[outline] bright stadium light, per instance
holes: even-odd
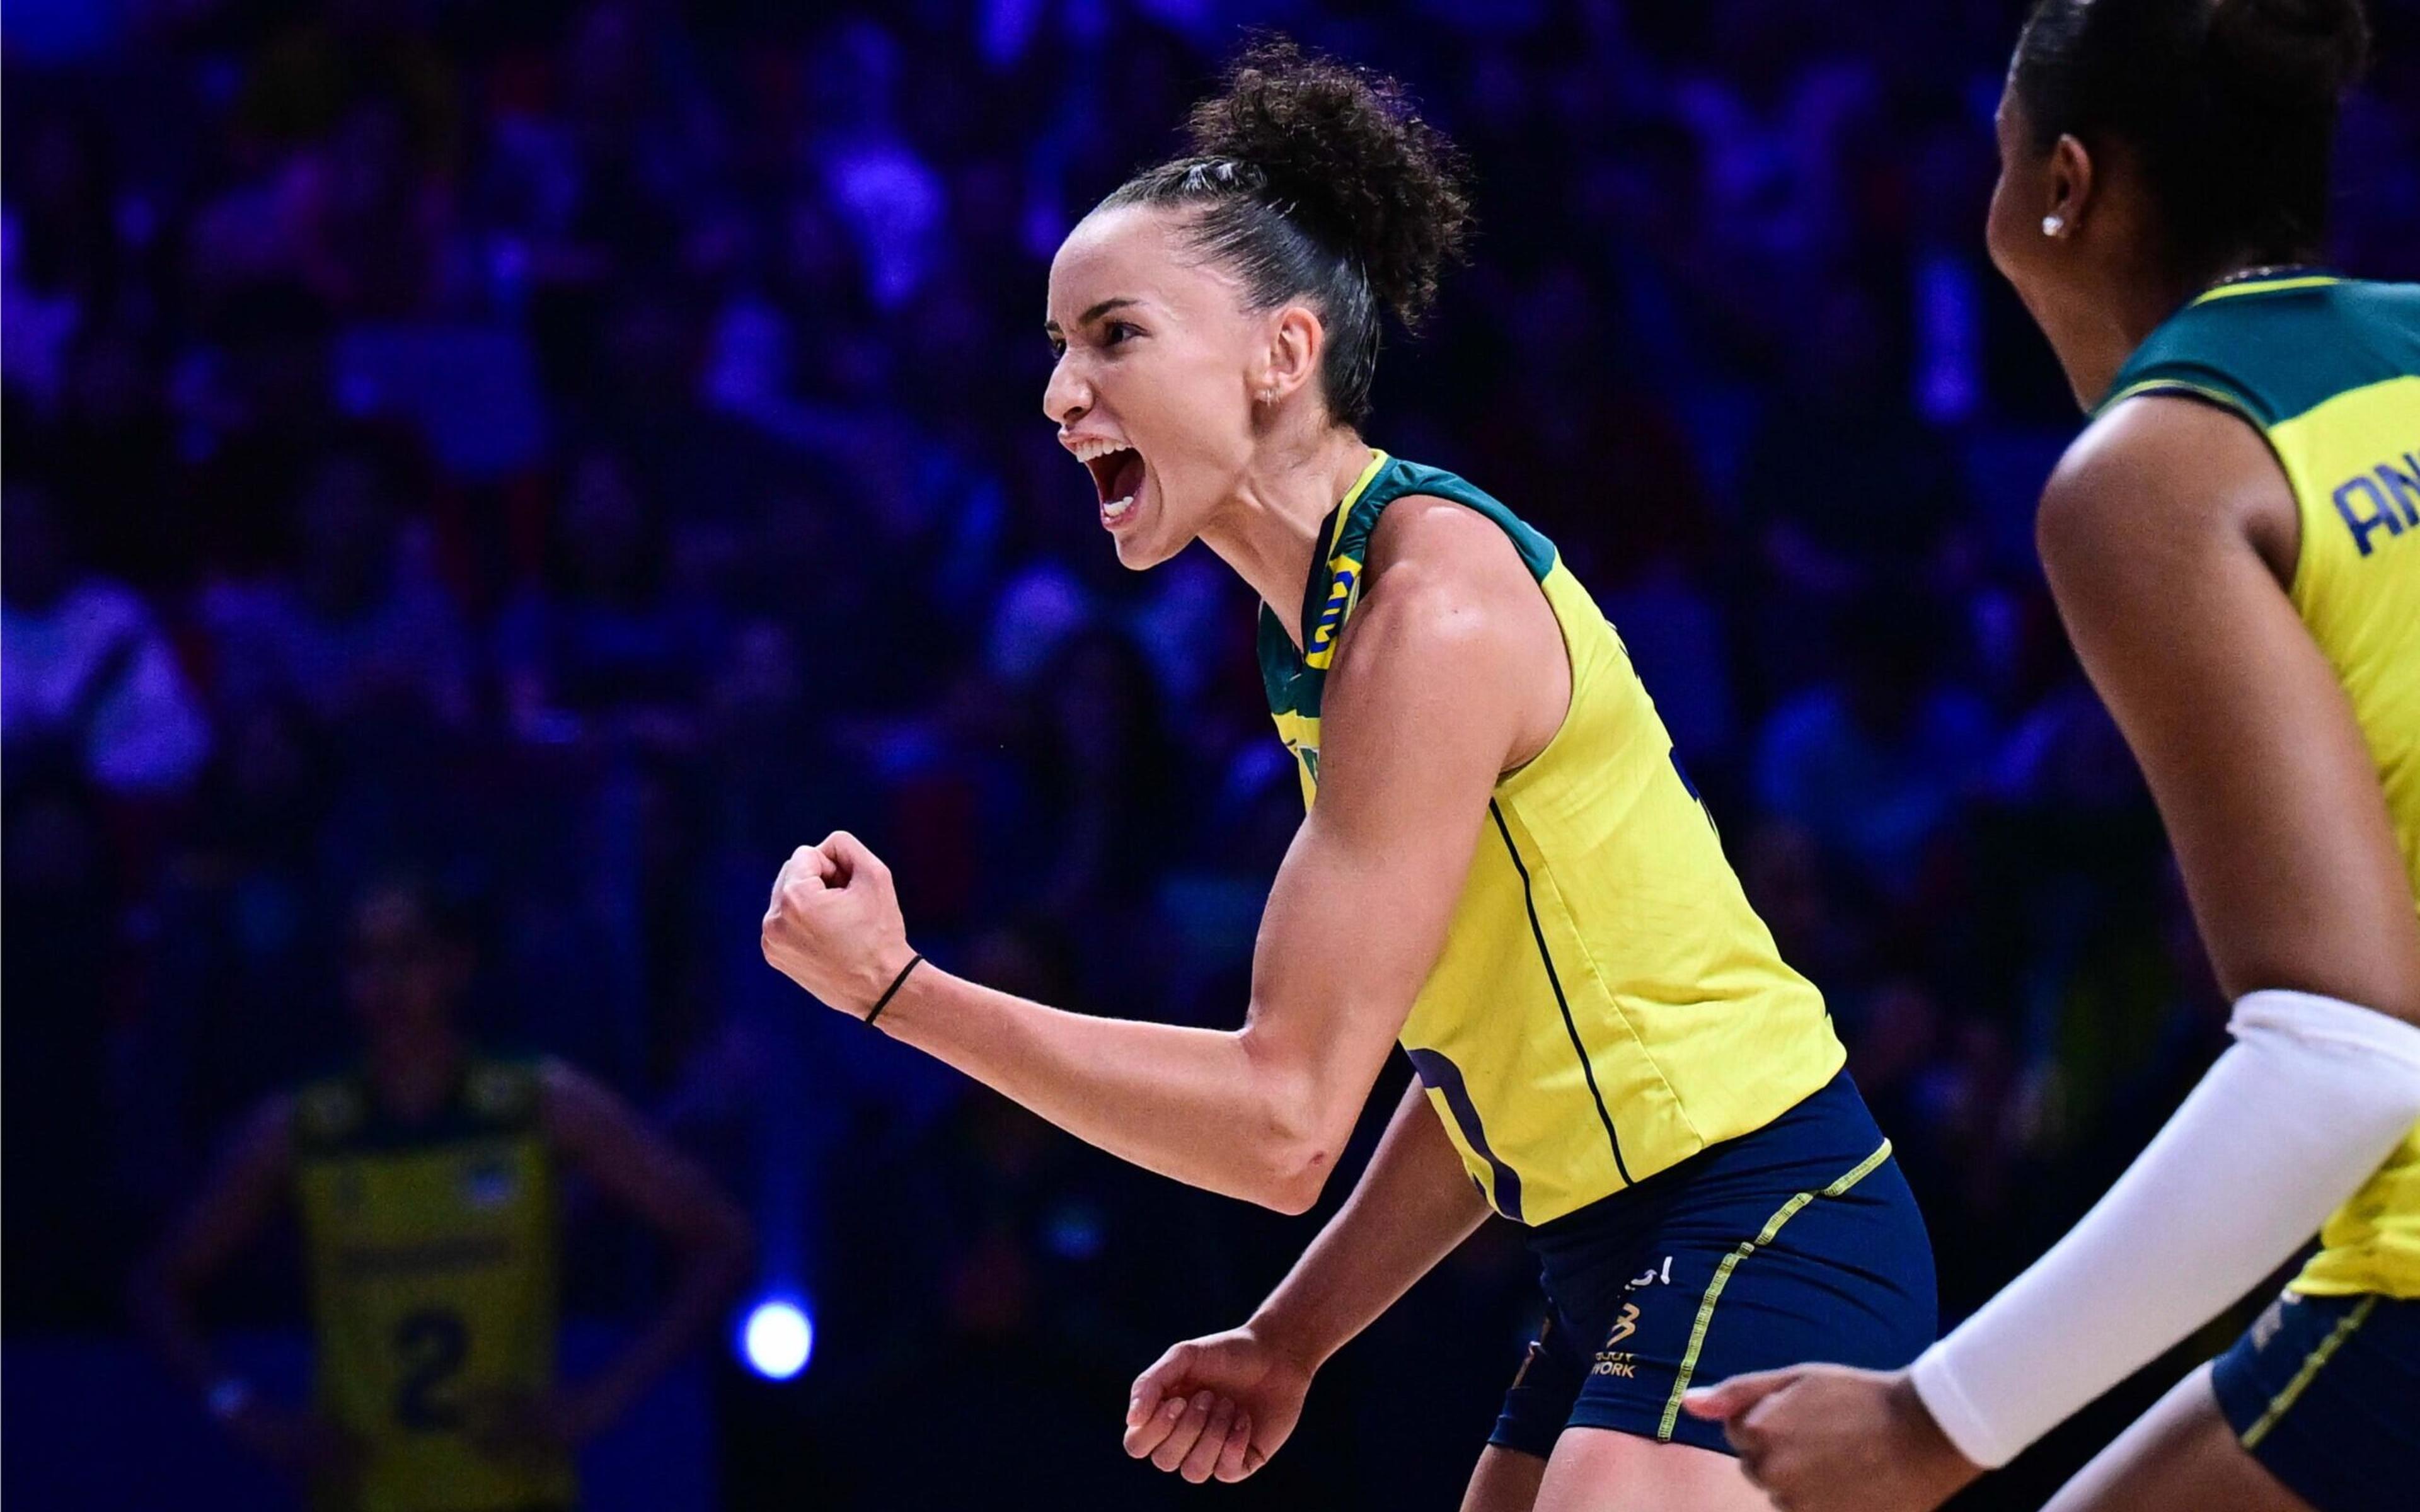
[[[742,1355],[752,1369],[769,1381],[787,1381],[802,1373],[812,1355],[814,1325],[799,1302],[780,1296],[760,1301],[747,1316],[741,1336]]]

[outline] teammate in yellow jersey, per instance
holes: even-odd
[[[136,1278],[135,1314],[177,1371],[241,1441],[296,1476],[324,1512],[535,1512],[576,1504],[571,1451],[621,1412],[711,1321],[749,1262],[747,1223],[703,1174],[649,1131],[603,1087],[557,1061],[498,1061],[474,1055],[455,1022],[470,950],[424,887],[401,883],[373,887],[356,908],[348,984],[366,1049],[359,1071],[273,1098],[250,1119],[186,1217]],[[557,1170],[568,1167],[674,1243],[683,1262],[661,1312],[604,1371],[566,1389],[555,1384]],[[194,1296],[289,1203],[299,1211],[317,1335],[315,1406],[302,1411],[275,1403],[216,1364],[194,1315]]]
[[[1053,262],[1047,325],[1059,360],[1043,399],[1063,444],[1091,470],[1119,560],[1144,569],[1202,540],[1260,596],[1263,680],[1311,804],[1267,903],[1243,1026],[1230,1032],[1068,1014],[953,978],[914,957],[886,868],[846,834],[796,853],[778,880],[762,930],[768,959],[822,999],[946,1060],[1097,1146],[1179,1180],[1296,1213],[1314,1203],[1395,1041],[1419,1073],[1354,1195],[1245,1326],[1176,1346],[1139,1379],[1125,1426],[1127,1451],[1194,1481],[1244,1478],[1286,1441],[1316,1367],[1495,1211],[1527,1226],[1544,1275],[1548,1315],[1466,1492],[1473,1512],[1762,1507],[1715,1428],[1679,1411],[1689,1380],[1803,1357],[1900,1365],[1931,1340],[1935,1308],[1930,1250],[1908,1187],[1852,1084],[1818,992],[1784,963],[1748,904],[1619,639],[1547,541],[1462,478],[1376,452],[1362,439],[1383,304],[1417,318],[1467,215],[1448,147],[1406,111],[1392,85],[1278,47],[1254,54],[1191,116],[1192,151],[1118,188],[1071,233]]]
[[[2420,1462],[2420,285],[2359,284],[2309,266],[2322,241],[2337,104],[2367,50],[2359,0],[2040,0],[2019,43],[1998,122],[2002,172],[1989,222],[1990,251],[2046,333],[2092,424],[2053,473],[2039,513],[2039,541],[2055,595],[2084,664],[2147,771],[2219,979],[2235,995],[2234,1044],[2109,1196],[2036,1266],[1901,1374],[1794,1369],[1727,1383],[1692,1405],[1728,1422],[1752,1471],[1783,1508],[1883,1512],[1929,1507],[2189,1335],[2319,1233],[2319,1252],[2235,1348],[2192,1374],[2061,1492],[2057,1511],[2360,1512],[2412,1504]]]

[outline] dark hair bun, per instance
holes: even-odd
[[[2222,79],[2247,97],[2289,105],[2335,105],[2357,82],[2367,63],[2370,37],[2361,0],[2218,0],[2209,22],[2209,45]]]
[[[1441,270],[1460,258],[1472,219],[1462,156],[1448,139],[1414,114],[1398,82],[1306,54],[1281,39],[1255,44],[1233,64],[1223,93],[1197,103],[1187,121],[1193,152],[1204,160],[1230,159],[1259,173],[1266,198],[1310,235],[1357,260],[1374,294],[1408,327],[1416,326],[1435,298]]]

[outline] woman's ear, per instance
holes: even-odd
[[[1294,303],[1272,312],[1267,347],[1253,385],[1254,397],[1266,405],[1279,402],[1317,379],[1325,345],[1325,327],[1317,314],[1306,305]]]
[[[2045,230],[2054,236],[2077,234],[2096,203],[2097,177],[2096,165],[2088,149],[2073,134],[2062,134],[2053,147],[2045,180],[2048,193],[2043,210]],[[2049,230],[2055,222],[2059,231]]]

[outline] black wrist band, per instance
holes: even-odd
[[[862,1021],[868,1026],[873,1026],[880,1014],[895,995],[909,975],[925,959],[920,954],[914,954],[887,988]]]

